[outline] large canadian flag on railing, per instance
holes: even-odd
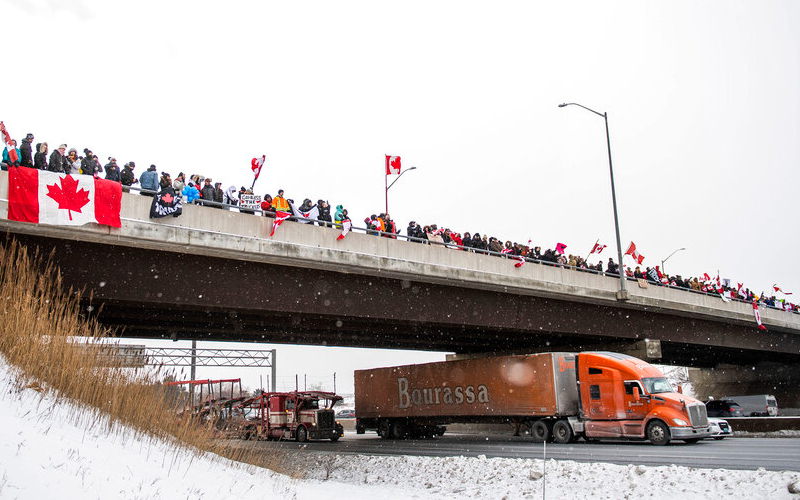
[[[121,208],[121,184],[87,175],[74,175],[44,171],[22,167],[9,168],[8,218],[12,220],[55,225],[83,225],[91,222],[121,228],[120,212]]]

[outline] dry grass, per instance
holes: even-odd
[[[87,421],[77,423],[95,431],[102,425],[108,433],[120,432],[120,423],[137,439],[144,441],[160,439],[168,443],[177,456],[189,453],[195,457],[207,451],[237,461],[267,468],[296,477],[300,475],[291,464],[296,462],[287,454],[276,449],[264,450],[264,443],[243,442],[234,447],[216,439],[211,429],[177,417],[170,395],[159,379],[167,375],[140,370],[131,377],[131,369],[121,367],[108,357],[108,350],[101,347],[112,338],[113,332],[106,330],[94,320],[81,314],[79,293],[63,290],[60,272],[49,263],[50,259],[11,240],[0,246],[0,350],[16,377],[13,383],[18,389],[33,387],[56,398],[57,404],[66,402],[88,409],[89,413],[74,411],[73,418],[77,421],[80,415],[89,415]],[[77,349],[73,347],[76,337],[83,337],[89,348]]]

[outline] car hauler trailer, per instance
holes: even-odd
[[[355,371],[355,396],[358,434],[373,429],[383,438],[401,439],[406,437],[442,435],[446,423],[496,423],[507,422],[530,427],[532,437],[537,441],[551,440],[567,444],[580,436],[587,440],[610,438],[646,439],[657,445],[664,445],[675,439],[692,443],[708,436],[710,432],[704,403],[675,392],[663,374],[650,364],[628,355],[606,352],[565,353],[561,352],[516,356],[500,356]]]
[[[333,406],[343,398],[331,392],[315,391],[294,391],[285,393],[274,392],[264,393],[244,401],[233,408],[230,427],[241,439],[295,439],[300,442],[319,439],[329,439],[336,442],[343,434],[343,426],[335,420]]]

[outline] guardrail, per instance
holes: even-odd
[[[443,242],[371,229],[352,225],[351,231],[364,233],[370,235],[395,239],[401,239],[411,242],[430,245],[435,245],[451,249],[464,251],[514,260],[522,260],[521,256],[507,254],[490,250],[479,249],[450,242]],[[240,206],[207,200],[196,199],[190,204],[228,210],[236,210],[242,213],[274,218],[276,212],[259,208],[241,208]],[[557,267],[604,276],[617,280],[620,276],[616,273],[610,273],[593,269],[578,267],[540,259],[524,257],[524,262],[529,263]],[[691,288],[669,285],[643,278],[651,286],[667,287],[691,293],[713,297],[719,297],[719,293],[698,291]],[[321,226],[342,228],[341,224],[331,221],[324,221],[293,215],[286,221],[296,221],[300,220]],[[130,186],[123,186],[123,190],[136,192],[148,196],[158,194],[154,191]],[[800,314],[800,310],[788,311],[782,308],[759,303],[760,307],[797,314]],[[747,304],[751,302],[737,297],[731,297],[730,301]],[[639,279],[632,277],[625,277],[628,282],[637,283]]]

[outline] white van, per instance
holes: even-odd
[[[736,402],[742,409],[743,416],[778,416],[778,405],[775,397],[771,395],[750,395],[748,396],[727,396],[724,398]]]

